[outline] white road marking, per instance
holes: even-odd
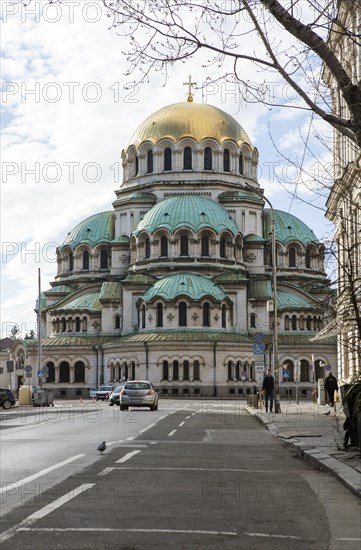
[[[161,420],[165,419],[168,415],[164,415],[158,419],[158,422]]]
[[[178,427],[182,427],[185,423],[184,421],[180,423]]]
[[[71,490],[71,491],[30,515],[18,524],[9,529],[0,535],[0,543],[4,542],[15,535],[17,531],[26,529],[30,525],[37,521],[39,519],[41,519],[59,507],[73,499],[80,494],[85,491],[89,489],[95,485],[95,483],[87,483],[89,484],[84,484],[75,489]]]
[[[42,532],[106,532],[123,533],[127,532],[134,533],[161,533],[182,534],[186,534],[193,535],[191,534],[205,535],[228,536],[238,536],[238,533],[234,531],[221,531],[199,530],[173,529],[160,529],[114,528],[50,528],[52,527],[44,528],[37,528],[21,527],[17,530],[21,531]]]
[[[343,537],[345,538],[337,538],[334,540],[341,541],[361,541],[361,538],[347,538]]]
[[[112,467],[108,467],[106,468],[98,474],[98,476],[102,476],[106,475],[115,469]]]
[[[191,419],[191,416],[187,416],[186,419],[187,421],[190,417]]]
[[[171,431],[168,435],[170,437],[174,435],[174,432],[175,434],[177,430],[175,429]]]
[[[126,441],[132,441],[136,438],[134,437],[130,437],[126,438]]]
[[[141,430],[140,431],[139,433],[141,434],[153,427],[155,426],[155,423],[154,423],[150,424],[150,425],[146,427]]]
[[[255,537],[277,538],[287,539],[288,538],[297,540],[301,540],[301,537],[294,536],[290,535],[270,534],[262,533],[249,533],[245,532],[244,534],[248,536]]]
[[[150,470],[181,471],[203,471],[230,472],[259,473],[270,473],[274,474],[274,470],[254,469],[242,469],[220,468],[213,468],[179,467],[131,467],[126,466],[119,468],[115,468],[113,469],[136,470]]]
[[[118,463],[123,463],[130,459],[131,458],[135,455],[141,452],[140,450],[135,450],[128,453],[123,457],[115,462]]]
[[[4,493],[15,488],[18,488],[20,485],[28,483],[54,470],[62,467],[80,458],[85,456],[85,454],[78,454],[63,461],[46,468],[32,475],[22,479],[17,482],[1,487],[0,494]]]

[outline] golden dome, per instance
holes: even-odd
[[[212,138],[221,143],[229,139],[239,144],[246,142],[251,145],[248,135],[234,118],[219,108],[204,103],[200,104],[192,101],[187,101],[170,105],[162,108],[151,115],[138,127],[131,140],[130,145],[138,146],[144,141],[148,140],[155,144],[160,140],[164,138],[169,138],[176,142],[185,137],[189,137],[193,138],[198,142],[206,138]]]

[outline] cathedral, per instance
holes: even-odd
[[[33,340],[16,341],[11,350],[16,365],[17,385],[29,382],[24,376],[24,365],[33,365],[34,377],[29,383],[37,383],[38,367],[43,371],[43,385],[52,390],[55,398],[89,397],[89,388],[105,383],[118,384],[127,379],[149,379],[164,397],[240,397],[249,393],[256,382],[256,366],[273,370],[279,381],[281,397],[294,397],[296,381],[301,396],[311,397],[317,378],[323,377],[323,366],[335,366],[336,349],[334,337],[317,342],[313,340],[331,319],[329,282],[324,267],[324,248],[311,229],[303,221],[288,213],[267,207],[268,200],[257,180],[259,153],[238,121],[219,108],[203,103],[196,103],[190,90],[187,100],[164,107],[152,114],[139,126],[122,152],[123,180],[108,211],[95,213],[71,228],[57,251],[57,272],[50,288],[42,293],[40,304],[42,340],[40,365],[38,343]],[[278,346],[276,365],[272,360],[275,322]],[[277,308],[273,307],[273,269],[277,280]]]

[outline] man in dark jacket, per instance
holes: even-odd
[[[270,410],[271,414],[273,411],[274,389],[274,378],[272,375],[270,370],[268,370],[267,374],[264,379],[263,382],[263,391],[265,395],[265,408],[267,413],[268,411],[268,402],[270,402]]]
[[[333,376],[331,371],[330,371],[325,381],[324,388],[327,393],[329,405],[333,407],[334,405],[334,397],[335,391],[338,391],[338,384],[336,378]]]

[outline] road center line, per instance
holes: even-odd
[[[177,430],[175,429],[171,431],[168,435],[168,437],[170,437],[174,435],[174,432],[175,434]]]
[[[22,530],[26,528],[31,525],[39,519],[41,519],[59,507],[73,499],[80,494],[85,491],[93,487],[96,483],[87,483],[89,484],[84,484],[72,490],[66,494],[60,497],[51,503],[30,515],[18,524],[9,529],[0,535],[0,543],[4,542],[4,541],[9,539],[15,535],[17,531]]]
[[[120,468],[114,468],[112,469],[133,470],[147,470],[181,471],[192,471],[199,472],[203,471],[208,472],[212,471],[219,472],[232,472],[239,473],[237,472],[250,473],[270,473],[274,474],[274,470],[254,469],[243,469],[221,468],[208,468],[186,467],[130,467],[125,466]]]
[[[123,463],[130,459],[131,458],[135,455],[141,452],[140,450],[135,450],[128,453],[123,457],[115,462],[118,463]]]
[[[178,427],[182,427],[185,423],[184,421],[180,423]]]
[[[300,537],[289,535],[272,534],[262,533],[251,533],[245,532],[244,534],[248,536],[255,537],[277,538],[286,539],[288,538],[292,539],[299,540],[302,538]]]
[[[153,427],[155,426],[155,423],[154,423],[150,424],[150,425],[146,427],[141,430],[140,431],[139,433],[141,434]]]
[[[8,485],[3,486],[0,490],[0,494],[4,493],[15,488],[18,488],[20,485],[28,483],[54,470],[62,467],[80,458],[85,456],[85,454],[78,454],[63,461],[46,468],[32,475],[22,479],[17,482],[12,483]]]
[[[102,532],[127,533],[125,532],[134,533],[154,533],[159,534],[163,533],[180,534],[188,534],[225,536],[238,536],[238,533],[234,531],[222,531],[200,530],[172,529],[160,529],[114,528],[50,528],[52,527],[44,528],[36,528],[22,527],[17,530],[21,531],[42,532]]]

